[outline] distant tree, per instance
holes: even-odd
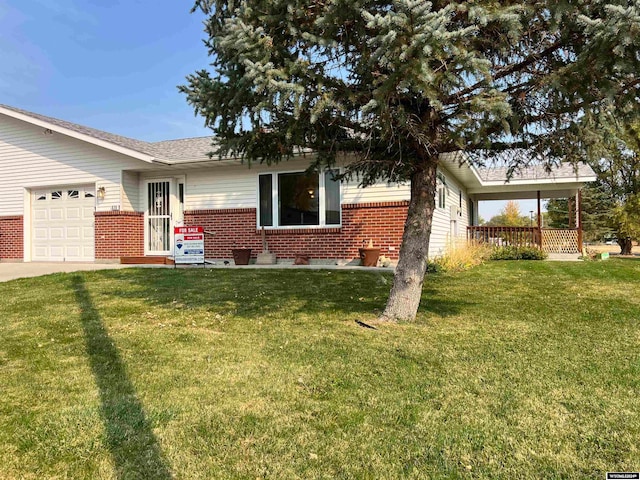
[[[609,224],[615,235],[621,250],[621,254],[632,254],[633,240],[640,239],[637,228],[631,224],[638,219],[636,214],[637,199],[640,194],[640,123],[619,123],[615,122],[609,127],[607,139],[603,146],[602,156],[594,165],[594,169],[597,173],[599,186],[610,201],[610,220]]]
[[[529,226],[531,222],[530,217],[521,215],[519,203],[510,199],[505,205],[498,215],[492,217],[486,224],[488,226],[515,226],[519,227],[524,226]]]
[[[614,208],[613,213],[613,223],[616,227],[617,241],[621,248],[621,255],[630,255],[632,252],[632,241],[636,239],[640,238],[640,194],[627,195],[624,203]]]
[[[611,223],[615,203],[603,189],[600,181],[586,185],[582,190],[582,203],[581,207],[582,217],[582,226],[585,241],[593,242],[602,241],[603,239],[612,235],[613,231]],[[552,228],[569,228],[570,224],[570,216],[576,213],[573,211],[569,213],[569,203],[567,198],[549,200],[547,204],[548,218],[548,226]]]
[[[612,236],[617,238],[622,254],[631,254],[633,241],[640,239],[631,223],[635,218],[635,205],[632,201],[627,208],[627,202],[636,198],[640,193],[640,124],[625,124],[610,118],[608,122],[603,123],[604,141],[590,153],[589,161],[597,175],[597,181],[586,186],[582,192],[582,214],[585,239],[592,241],[599,241]],[[547,208],[550,214],[551,226],[558,228],[567,228],[569,224],[568,199],[557,199],[548,201]]]
[[[559,198],[557,199],[552,199],[548,200],[546,207],[548,214],[548,226],[551,228],[569,228],[569,206],[568,199],[564,198]]]
[[[411,193],[398,264],[383,320],[414,319],[421,299],[436,192],[437,166],[442,154],[465,150],[471,162],[480,163],[489,154],[515,148],[528,148],[550,165],[566,161],[576,161],[590,144],[599,140],[599,116],[615,108],[617,116],[636,117],[640,66],[640,7],[636,1],[593,0],[580,2],[527,0],[517,1],[328,0],[316,1],[286,0],[197,0],[194,8],[206,13],[206,44],[212,61],[213,75],[204,69],[189,76],[181,90],[218,138],[220,157],[228,154],[271,164],[295,156],[303,146],[316,152],[313,168],[324,169],[347,151],[355,159],[344,167],[343,177],[356,177],[365,188],[379,180],[409,183]],[[512,169],[526,163],[531,156],[505,156]]]

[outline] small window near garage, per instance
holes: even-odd
[[[79,191],[77,190],[68,190],[68,198],[74,199],[78,199],[79,197]]]
[[[42,201],[47,199],[47,198],[46,194],[42,194],[38,195],[36,200],[38,201]]]
[[[62,191],[53,191],[51,194],[51,199],[54,200],[61,199],[62,197]]]
[[[92,192],[86,191],[84,193],[84,197],[87,198],[94,198],[95,196]]]

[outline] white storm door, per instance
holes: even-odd
[[[146,191],[147,205],[145,219],[145,255],[171,255],[172,251],[172,205],[173,189],[171,180],[152,180],[146,182]]]

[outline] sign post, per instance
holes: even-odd
[[[200,226],[183,226],[174,228],[174,238],[175,242],[174,255],[174,259],[175,265],[182,264],[200,264],[205,265],[204,246],[204,228]]]

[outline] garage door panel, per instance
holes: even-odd
[[[80,220],[81,218],[81,212],[80,208],[76,207],[68,207],[66,210],[66,219],[69,220]]]
[[[35,240],[48,240],[48,232],[49,232],[47,228],[34,228],[33,235]]]
[[[43,208],[35,208],[33,212],[33,219],[34,221],[47,220],[48,218],[48,210]]]
[[[65,238],[65,228],[63,227],[50,227],[49,230],[49,239],[52,240],[61,240]]]
[[[84,207],[82,210],[82,219],[91,219],[93,222],[94,216],[94,207],[92,206],[90,207]],[[93,198],[88,201],[93,202]]]
[[[80,227],[67,227],[66,230],[66,239],[69,240],[81,240],[81,234],[80,236],[81,231]]]
[[[71,187],[58,187],[47,190],[39,190],[33,193],[32,224],[32,259],[40,261],[94,261],[94,222],[95,198],[93,186]]]
[[[72,260],[81,258],[81,248],[78,246],[68,246],[66,249],[66,253],[65,257],[69,260]]]
[[[64,209],[59,207],[57,208],[51,208],[49,211],[49,219],[52,220],[63,220],[64,218]]]

